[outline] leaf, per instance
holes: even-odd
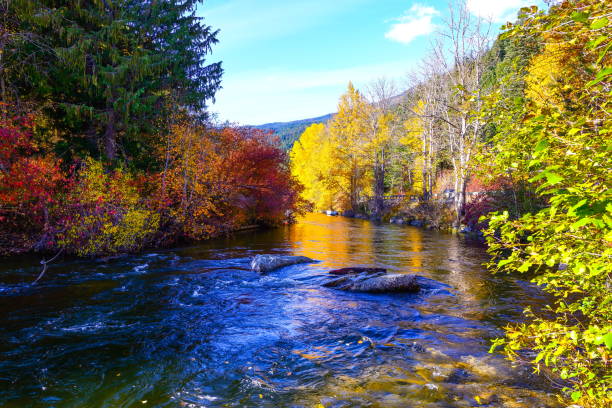
[[[607,67],[598,72],[598,73],[595,79],[586,84],[587,88],[591,87],[601,82],[606,79],[606,77],[612,74],[612,67]]]
[[[565,179],[564,177],[558,174],[554,173],[546,173],[547,183],[549,185],[553,185],[557,184]]]
[[[598,30],[608,25],[609,22],[607,18],[605,17],[594,20],[591,24],[590,27],[592,30]]]
[[[597,77],[598,78],[602,78],[608,76],[612,74],[612,67],[607,67],[598,72]]]
[[[574,391],[576,392],[572,392],[571,397],[574,402],[577,402],[582,397],[582,393],[578,391]]]
[[[502,260],[498,262],[497,266],[500,268],[507,264],[511,263],[512,261],[513,260],[506,259],[504,260]]]
[[[587,199],[584,199],[575,205],[576,206],[571,207],[571,211],[574,212],[578,209],[585,205],[588,201]]]
[[[534,152],[538,153],[548,148],[550,144],[549,143],[547,140],[543,139],[544,140],[539,141],[535,148]]]
[[[612,331],[605,335],[604,338],[604,342],[606,346],[608,349],[612,349]]]
[[[604,41],[608,39],[608,37],[604,35],[603,35],[599,37],[598,38],[587,43],[587,46],[591,48],[595,48],[596,47]]]
[[[590,223],[592,223],[593,220],[590,218],[583,218],[571,225],[572,229],[577,229]]]
[[[570,17],[573,21],[578,22],[586,23],[588,20],[589,14],[585,12],[581,12],[575,11],[577,12],[572,13]]]
[[[596,64],[599,64],[603,59],[609,50],[612,46],[612,42],[610,42],[606,48],[601,52],[597,61],[596,60]]]

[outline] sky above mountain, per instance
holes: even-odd
[[[385,77],[395,80],[400,88],[407,88],[407,75],[426,54],[435,33],[443,23],[448,13],[449,1],[440,0],[205,0],[197,12],[208,24],[219,30],[219,43],[214,48],[209,62],[223,61],[224,73],[223,86],[210,110],[218,115],[218,119],[252,125],[314,117],[335,111],[339,96],[344,92],[350,79],[361,89],[376,78]],[[538,0],[468,0],[468,7],[473,14],[491,19],[495,33],[505,21],[513,20],[519,8],[531,4],[543,5]]]

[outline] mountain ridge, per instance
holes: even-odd
[[[296,120],[287,122],[273,122],[255,126],[250,126],[253,128],[263,130],[268,130],[274,132],[274,135],[279,137],[281,147],[285,150],[290,150],[301,135],[310,125],[318,123],[327,123],[336,114],[334,113],[328,114],[312,118]]]
[[[280,140],[280,144],[283,150],[290,150],[301,135],[310,125],[318,123],[327,123],[336,114],[334,113],[328,114],[312,118],[296,120],[287,122],[273,122],[260,125],[252,126],[251,127],[256,129],[272,131]],[[389,98],[388,101],[394,106],[399,105],[409,93],[411,91],[406,91]]]

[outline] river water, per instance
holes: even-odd
[[[538,291],[516,279],[491,275],[481,265],[486,259],[485,249],[455,236],[408,227],[375,225],[367,221],[311,214],[292,226],[275,230],[252,232],[187,248],[152,252],[107,262],[65,260],[52,266],[38,286],[29,286],[41,268],[34,259],[6,259],[0,267],[0,407],[364,407],[557,407],[553,394],[542,379],[532,376],[527,368],[513,368],[501,356],[488,354],[490,339],[500,335],[507,322],[520,320],[522,307],[544,303]],[[419,294],[377,295],[341,292],[321,287],[328,269],[355,265],[384,267],[396,273],[414,273],[424,277],[425,289]],[[316,264],[289,267],[262,276],[249,270],[249,258],[263,253],[305,255],[322,261]]]

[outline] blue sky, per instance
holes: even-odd
[[[405,88],[407,75],[427,52],[434,33],[443,22],[449,3],[444,0],[206,0],[198,11],[208,24],[221,30],[218,43],[208,61],[223,61],[224,71],[223,86],[210,110],[218,114],[220,120],[255,125],[269,122],[297,120],[335,112],[339,96],[344,92],[349,80],[361,88],[380,76],[394,79],[400,88]],[[538,2],[534,0],[467,0],[469,9],[475,14],[492,18],[495,28],[514,16],[520,7]]]

